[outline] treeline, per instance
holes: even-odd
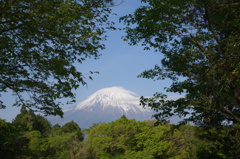
[[[180,126],[165,124],[155,125],[155,121],[136,121],[132,119],[128,119],[124,116],[115,121],[108,123],[95,124],[88,129],[81,130],[77,123],[73,121],[69,122],[62,126],[58,125],[51,126],[48,120],[39,115],[36,115],[31,111],[22,110],[20,114],[10,123],[0,119],[0,156],[4,159],[22,158],[31,159],[41,158],[48,159],[124,159],[183,159],[206,158],[239,158],[240,151],[239,146],[240,135],[236,128],[223,126],[219,127],[203,127],[184,125]]]

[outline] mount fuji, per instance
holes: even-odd
[[[79,124],[80,128],[87,128],[93,124],[93,123],[108,122],[114,121],[124,115],[129,119],[143,120],[147,120],[151,119],[151,118],[154,113],[150,108],[144,108],[141,106],[139,104],[140,97],[136,94],[132,92],[121,87],[112,87],[106,88],[100,90],[96,92],[90,96],[84,101],[73,107],[68,108],[63,110],[64,114],[63,119],[56,117],[52,117],[48,118],[52,124],[58,124],[62,125],[72,120]]]

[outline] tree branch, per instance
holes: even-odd
[[[0,22],[0,24],[4,24],[9,23],[16,22],[21,19],[14,19],[16,20],[12,20],[4,21]]]
[[[217,5],[218,7],[221,6],[219,7],[223,6],[227,6],[240,5],[240,2],[236,2],[236,3],[225,4],[221,4]]]
[[[2,33],[10,31],[15,30],[19,28],[19,26],[15,27],[6,29],[0,31],[0,34],[2,34]]]
[[[195,40],[194,39],[196,38],[191,35],[193,34],[190,34],[190,38],[191,36],[190,40],[195,44],[196,44],[197,47],[203,52],[207,51],[206,50],[204,46],[200,44],[201,43]]]
[[[209,17],[209,12],[206,0],[204,0],[205,15],[205,17],[208,22],[208,26],[210,30],[213,34],[213,36],[218,43],[219,43],[219,39],[216,32],[215,31],[212,25],[212,23]]]
[[[228,109],[224,107],[224,111],[228,113],[227,114],[231,115],[236,121],[240,122],[240,117],[239,117],[233,113],[233,112]]]

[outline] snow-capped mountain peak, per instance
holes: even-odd
[[[153,112],[150,108],[143,108],[139,104],[140,97],[136,94],[121,87],[111,87],[109,88],[105,88],[95,92],[85,100],[77,105],[73,107],[68,108],[64,110],[64,115],[63,120],[66,121],[73,120],[77,122],[80,126],[84,128],[94,123],[103,122],[107,122],[115,120],[123,115],[125,115],[130,119],[142,120],[151,119]],[[57,120],[53,121],[54,124]]]
[[[88,107],[92,107],[96,105],[100,105],[104,107],[109,107],[107,106],[116,107],[121,107],[127,110],[127,106],[125,106],[131,104],[137,105],[135,104],[139,104],[139,96],[136,94],[121,87],[111,87],[109,88],[105,88],[98,91],[93,94],[87,99],[76,106],[75,109],[82,109]]]

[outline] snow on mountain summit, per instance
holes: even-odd
[[[109,88],[105,88],[98,91],[93,94],[87,99],[76,106],[75,109],[82,109],[88,107],[93,107],[97,105],[99,106],[99,105],[105,108],[110,106],[113,107],[119,107],[123,109],[125,110],[123,111],[128,111],[129,107],[129,105],[139,105],[139,96],[136,94],[121,87],[111,87]]]
[[[102,95],[106,95],[113,96],[120,98],[133,97],[134,95],[134,97],[138,96],[137,94],[125,89],[122,87],[110,87],[108,88],[104,88],[94,93],[92,96]]]
[[[95,92],[85,100],[77,105],[63,110],[64,114],[63,119],[54,118],[50,121],[54,124],[58,123],[62,125],[62,124],[72,120],[78,123],[81,128],[86,128],[90,126],[94,123],[105,122],[109,122],[115,120],[123,115],[130,119],[142,120],[146,120],[151,119],[153,112],[150,108],[144,108],[139,105],[140,96],[132,92],[121,87],[108,87],[110,88],[105,88]]]

